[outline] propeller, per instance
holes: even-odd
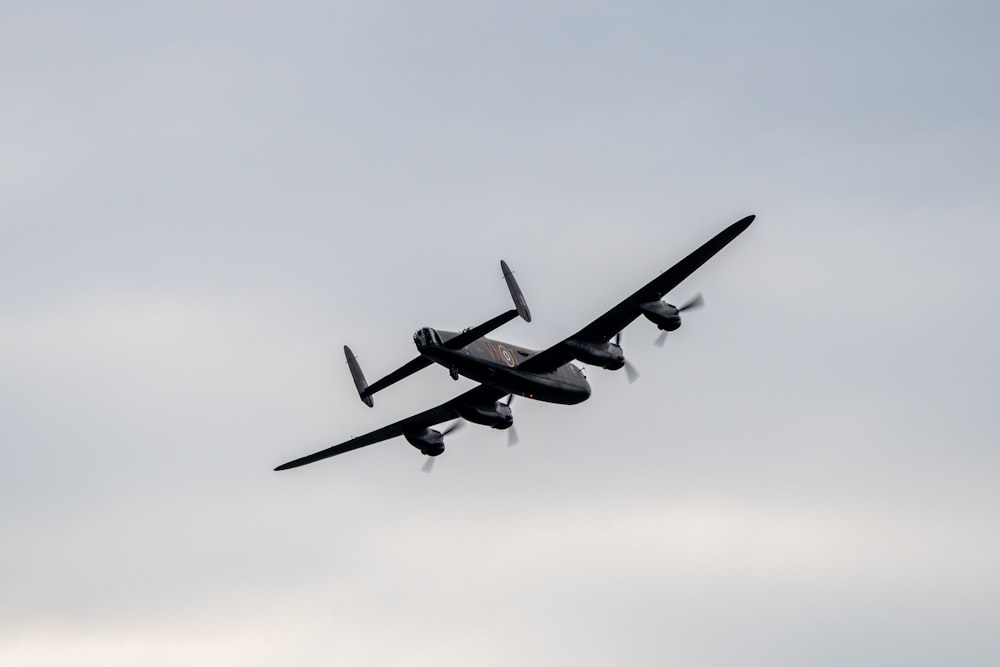
[[[634,365],[630,362],[627,359],[624,364],[624,368],[629,384],[634,383],[638,379],[640,375],[638,371]]]
[[[441,432],[441,435],[444,436],[456,431],[463,427],[465,422],[461,420],[457,420],[453,424]]]
[[[702,307],[704,305],[704,301],[703,297],[701,293],[697,293],[695,296],[682,306],[677,309],[679,313],[689,309]]]
[[[704,299],[701,293],[698,293],[683,305],[677,308],[678,313],[691,309],[699,308],[704,305]],[[663,330],[653,343],[658,347],[662,347],[665,343],[667,339],[667,331]]]
[[[450,426],[442,431],[441,432],[442,437],[456,431],[464,426],[464,421],[458,420]],[[436,457],[432,456],[427,456],[425,462],[421,468],[422,472],[427,473],[431,473],[433,469]]]
[[[635,366],[627,359],[624,360],[624,368],[629,383],[632,384],[639,378],[640,374]],[[622,334],[620,331],[615,338],[615,344],[620,347]]]
[[[508,441],[507,446],[510,447],[517,445],[519,441],[518,435],[515,427],[513,424],[507,429],[508,433]],[[509,407],[513,400],[514,394],[510,394],[505,404]]]

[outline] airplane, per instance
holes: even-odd
[[[444,437],[464,422],[460,421],[442,431],[430,427],[452,420],[461,420],[502,430],[514,426],[510,405],[514,395],[552,403],[571,405],[586,401],[592,390],[582,370],[571,362],[576,361],[610,370],[625,368],[631,382],[637,375],[625,358],[619,339],[623,329],[642,315],[663,331],[656,343],[661,344],[667,332],[680,328],[682,311],[702,305],[700,294],[678,308],[662,300],[664,296],[749,227],[756,216],[750,215],[734,223],[577,332],[540,352],[484,337],[489,333],[518,316],[530,323],[532,314],[508,264],[501,260],[501,268],[515,307],[483,323],[458,333],[426,328],[419,329],[413,337],[418,356],[369,386],[356,357],[347,345],[343,350],[360,399],[369,407],[374,407],[372,395],[434,363],[444,366],[456,381],[461,375],[481,384],[437,406],[336,445],[277,466],[275,472],[295,468],[400,436],[428,457],[424,470],[429,471],[434,459],[445,451]]]

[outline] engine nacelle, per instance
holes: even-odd
[[[454,407],[459,415],[464,419],[477,424],[488,426],[495,429],[507,429],[513,425],[512,409],[506,404],[499,401],[492,405],[482,404],[459,404]]]
[[[609,370],[616,370],[622,368],[626,362],[622,348],[618,345],[610,342],[601,344],[575,340],[566,340],[565,345],[569,348],[574,358],[586,364],[597,366]]]
[[[423,431],[417,432],[404,432],[404,436],[408,442],[419,450],[424,454],[430,456],[437,456],[443,453],[445,449],[443,434],[437,430],[431,429],[424,429]]]
[[[654,301],[640,304],[639,308],[643,315],[650,321],[657,325],[658,328],[665,331],[673,331],[679,328],[681,324],[681,320],[680,313],[677,307],[663,301]]]

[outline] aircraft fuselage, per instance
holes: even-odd
[[[518,366],[537,352],[536,351],[487,338],[481,338],[457,350],[450,349],[444,344],[458,333],[424,328],[414,333],[414,342],[422,356],[449,369],[453,375],[458,374],[508,393],[546,402],[571,405],[585,401],[591,395],[591,388],[581,369],[567,363],[548,373],[532,373],[518,370]]]

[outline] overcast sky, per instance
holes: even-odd
[[[998,340],[1000,116],[996,3],[906,0],[828,3],[502,2],[5,2],[0,15],[0,665],[382,665],[991,666],[1000,663],[1000,397]],[[372,411],[358,401],[340,349],[350,343],[371,379],[413,358],[412,331],[424,325],[457,331],[510,307],[498,260],[514,268],[535,320],[508,324],[494,336],[540,349],[567,336],[730,223],[756,212],[752,227],[667,297],[676,304],[701,291],[708,303],[659,349],[654,326],[640,320],[625,330],[622,342],[641,379],[589,367],[592,399],[573,407],[514,401],[520,445],[508,449],[504,433],[472,426],[452,436],[432,475],[420,474],[423,456],[400,439],[281,474],[273,466],[437,404],[474,385],[433,367],[378,395]]]

